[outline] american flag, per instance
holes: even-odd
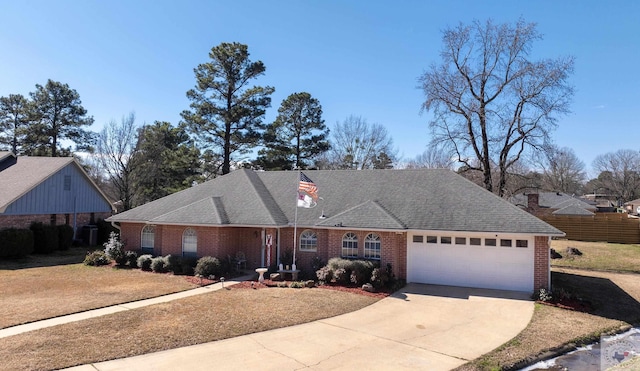
[[[298,191],[303,192],[307,194],[312,197],[314,201],[317,201],[318,197],[318,189],[317,187],[309,177],[304,174],[305,173],[300,172],[300,178]]]

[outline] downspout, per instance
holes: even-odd
[[[121,227],[115,224],[117,222],[111,221],[111,226],[118,230],[118,232],[121,232]]]

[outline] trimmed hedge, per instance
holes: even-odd
[[[34,241],[34,252],[37,253],[48,254],[58,250],[59,246],[58,228],[54,225],[45,225],[40,222],[35,222],[31,224],[30,229],[33,233]]]
[[[58,246],[59,250],[68,250],[72,245],[74,232],[72,226],[66,225],[57,225],[58,233],[58,240],[59,238]]]
[[[199,259],[195,268],[193,272],[197,275],[200,275],[205,277],[214,276],[219,276],[221,272],[221,264],[219,260],[214,257],[206,256]]]
[[[22,257],[31,254],[34,250],[34,241],[33,232],[28,229],[23,229],[9,228],[7,229],[0,230],[0,258],[9,257]]]

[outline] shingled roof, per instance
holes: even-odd
[[[311,178],[318,187],[321,198],[314,209],[298,208],[298,227],[333,227],[399,230],[465,231],[564,235],[560,231],[508,202],[481,188],[451,171],[439,169],[412,169],[405,170],[304,170],[305,174]],[[109,221],[166,224],[226,226],[267,226],[280,227],[292,225],[295,219],[298,172],[288,171],[258,172],[242,169],[116,215],[109,217]]]

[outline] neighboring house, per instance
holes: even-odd
[[[624,206],[625,210],[630,214],[640,215],[640,198],[625,203]]]
[[[363,170],[303,171],[317,185],[320,198],[315,209],[296,208],[298,171],[258,172],[242,169],[111,217],[107,221],[118,222],[127,248],[162,255],[166,254],[225,257],[243,252],[249,269],[278,263],[277,258],[296,246],[297,267],[310,272],[312,259],[319,257],[325,262],[332,257],[356,258],[377,260],[383,268],[390,264],[395,275],[410,282],[527,291],[550,286],[549,250],[551,236],[564,236],[564,233],[449,170],[420,169],[412,170]],[[297,212],[296,240],[292,235]]]
[[[41,222],[49,224],[67,224],[73,226],[76,231],[83,226],[92,223],[99,218],[105,219],[113,214],[110,201],[93,182],[78,163],[72,157],[16,157],[12,152],[0,152],[0,228],[28,228],[32,222]]]
[[[510,202],[537,216],[554,215],[592,216],[597,210],[597,206],[591,201],[582,199],[560,192],[534,192],[528,193],[516,194],[509,199]]]

